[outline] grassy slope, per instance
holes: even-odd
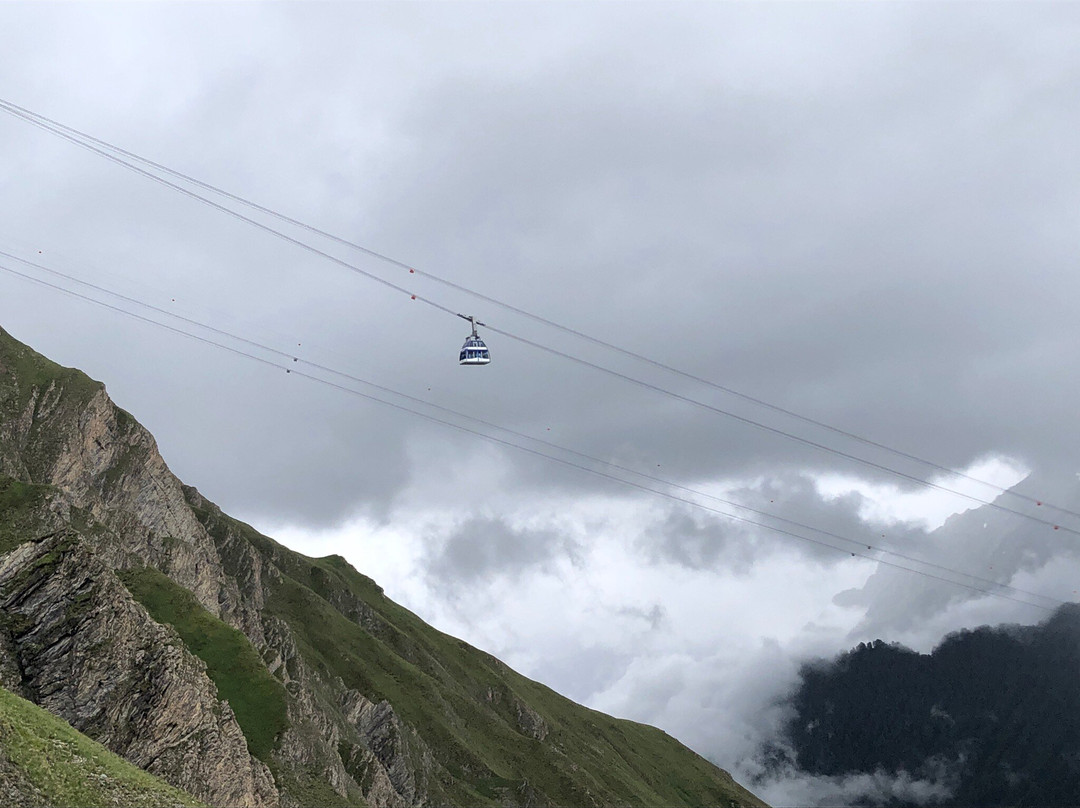
[[[37,538],[43,531],[47,531],[47,518],[44,512],[48,502],[55,492],[51,487],[23,483],[0,475],[0,555],[7,552],[28,539]]]
[[[506,795],[520,802],[532,789],[558,804],[728,805],[734,799],[746,806],[763,804],[702,758],[657,729],[589,710],[510,670],[498,660],[428,626],[416,616],[385,598],[377,585],[338,557],[311,559],[290,551],[212,507],[195,512],[214,535],[236,531],[279,568],[284,577],[272,583],[268,609],[291,624],[307,662],[325,674],[334,675],[372,700],[388,700],[402,719],[418,732],[451,777],[427,785],[433,799],[462,804],[496,804]],[[130,573],[126,582],[157,620],[173,624],[190,649],[203,659],[223,698],[229,699],[254,755],[266,756],[284,723],[280,684],[267,673],[247,639],[199,608],[191,595],[158,573]],[[55,382],[65,408],[76,416],[85,401],[103,386],[76,370],[60,367],[0,331],[0,417],[23,411],[35,387],[42,391]],[[50,490],[6,482],[0,489],[0,509],[32,519]],[[519,730],[518,711],[523,705],[541,715],[549,733],[542,742]],[[44,457],[30,459],[30,474],[52,454],[51,435],[33,436]],[[11,546],[22,529],[5,534],[0,526],[0,544]],[[296,784],[306,791],[319,783]],[[323,698],[328,711],[339,707]],[[120,421],[132,420],[119,410]]]
[[[101,384],[77,369],[64,367],[48,359],[12,337],[0,328],[0,367],[7,369],[6,377],[12,388],[4,392],[15,393],[13,404],[21,409],[29,400],[34,387],[43,392],[53,383],[74,395],[87,398],[102,388]]]
[[[529,788],[562,805],[583,805],[593,802],[652,805],[727,805],[734,799],[745,805],[762,804],[717,768],[658,729],[589,710],[520,675],[491,656],[428,626],[420,618],[384,597],[381,588],[338,556],[313,560],[285,548],[211,506],[195,512],[219,541],[231,532],[241,534],[284,574],[271,590],[267,608],[293,626],[303,655],[319,672],[336,676],[374,701],[386,699],[406,723],[416,729],[455,781],[443,784],[452,802],[475,804],[498,801],[501,791]],[[524,706],[541,715],[549,733],[542,742],[521,731],[517,713]]]
[[[68,806],[203,806],[200,802],[129,763],[75,730],[61,719],[0,687],[0,751],[6,759],[4,766],[0,767],[0,789],[9,804]]]
[[[267,671],[259,654],[244,634],[207,612],[191,593],[157,570],[143,567],[121,571],[117,573],[132,594],[157,622],[170,625],[177,631],[190,651],[203,660],[221,698],[228,701],[243,731],[251,754],[267,762],[280,732],[288,726],[284,686]]]

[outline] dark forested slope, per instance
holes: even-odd
[[[917,774],[947,771],[954,790],[946,805],[967,806],[1025,805],[1058,806],[1080,805],[1080,606],[1069,604],[1038,627],[985,627],[948,636],[929,656],[880,641],[861,645],[831,662],[811,664],[803,669],[801,686],[793,697],[795,714],[787,729],[800,767],[815,774],[837,775],[880,770]]]

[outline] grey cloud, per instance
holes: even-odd
[[[895,553],[910,554],[912,547],[924,537],[923,531],[899,525],[882,528],[868,525],[859,515],[865,499],[856,493],[829,499],[820,496],[812,480],[803,474],[777,475],[757,486],[733,490],[724,495],[725,500],[753,508],[755,512],[703,499],[707,507],[719,509],[755,523],[729,520],[687,505],[672,508],[662,522],[652,527],[639,541],[643,550],[657,560],[663,559],[693,569],[721,568],[746,574],[761,556],[778,552],[796,553],[817,563],[833,563],[850,558],[852,553],[869,558],[893,558]]]
[[[573,559],[581,552],[577,542],[550,529],[521,529],[513,527],[501,518],[473,517],[456,527],[446,538],[432,540],[440,547],[425,561],[428,575],[440,586],[460,586],[491,579],[496,576],[517,576],[558,558],[569,557]]]
[[[1075,15],[1062,7],[1029,15],[995,8],[975,25],[952,9],[790,11],[784,15],[724,7],[678,11],[658,26],[655,9],[557,9],[483,14],[467,35],[449,10],[329,7],[310,12],[287,7],[213,9],[218,26],[206,28],[206,8],[87,13],[80,26],[131,35],[99,70],[134,64],[173,75],[181,89],[175,102],[144,105],[151,79],[141,72],[93,109],[66,95],[20,100],[409,261],[658,358],[941,462],[960,465],[993,448],[1047,464],[1076,452],[1062,431],[1073,383],[1054,371],[1078,358],[1069,332],[1070,244],[1053,234],[1068,212],[1059,165],[1071,160],[1077,109],[1064,92],[1079,67],[1056,50],[1054,34]],[[497,368],[464,381],[451,359],[463,333],[452,321],[119,171],[7,121],[1,133],[41,155],[16,169],[22,195],[13,220],[33,241],[136,276],[147,273],[197,315],[223,310],[255,336],[281,335],[355,373],[447,404],[606,458],[630,452],[676,479],[838,466],[840,461],[493,337]],[[418,427],[355,402],[322,404],[341,393],[269,383],[258,404],[268,428],[328,407],[357,418],[313,419],[260,443],[239,429],[230,467],[203,472],[202,484],[233,508],[326,523],[357,509],[380,509],[410,478],[402,448]],[[164,372],[221,379],[215,395],[193,390],[185,407],[209,413],[226,398],[247,404],[234,361],[176,346],[148,381],[164,389]],[[113,325],[102,339],[74,345],[16,317],[11,329],[74,364],[116,355],[102,374],[120,391],[128,374]],[[178,468],[195,470],[220,433],[196,442],[167,415],[175,399],[137,392],[137,412],[156,426]],[[565,490],[597,486],[593,478],[520,457],[521,483]],[[497,309],[479,313],[504,327],[596,359],[602,356]],[[292,479],[248,486],[240,463],[278,464],[277,451],[303,472]],[[692,394],[803,434],[807,428],[705,390]],[[302,462],[306,444],[338,445],[336,462]],[[416,282],[456,309],[485,308],[444,288]],[[197,53],[156,41],[164,30],[183,30]],[[100,315],[83,311],[71,319],[97,332]],[[63,194],[40,171],[62,165]],[[1016,48],[1016,29],[1049,48]],[[238,25],[253,34],[238,51],[229,32]],[[612,356],[601,358],[622,370],[652,372]],[[74,18],[38,11],[68,32]],[[629,36],[609,39],[612,14]],[[351,257],[367,269],[389,271],[366,258]],[[688,394],[682,381],[651,377]],[[355,456],[378,459],[349,469]]]
[[[942,585],[940,581],[884,567],[879,568],[860,590],[842,594],[843,603],[865,606],[866,616],[854,635],[861,638],[893,635],[911,631],[952,604],[987,595],[982,592],[1004,595],[1000,603],[1003,619],[1040,620],[1054,604],[1053,597],[1072,597],[1065,593],[1037,592],[1032,596],[1006,588],[1022,573],[1034,573],[1053,560],[1075,563],[1077,555],[1066,531],[1052,529],[1054,521],[1067,518],[1044,506],[1024,507],[1049,523],[1042,524],[985,506],[951,517],[941,528],[921,536],[910,552],[971,575],[957,578],[969,587]],[[1014,490],[1026,495],[1047,496],[1047,501],[1077,508],[1080,485],[1073,479],[1035,474],[1018,484]],[[1017,508],[1017,500],[1002,496],[998,501],[1004,508]],[[932,644],[936,638],[924,637],[921,645]],[[1035,603],[1036,607],[1025,606],[1010,599]],[[991,582],[1007,585],[996,588]]]
[[[645,551],[655,558],[669,561],[694,569],[721,567],[745,573],[754,560],[756,543],[754,534],[737,524],[733,525],[719,517],[703,516],[688,506],[672,510],[664,521],[650,529],[639,541]]]
[[[830,777],[810,775],[796,770],[783,771],[769,777],[753,780],[755,792],[776,808],[816,806],[859,805],[863,804],[880,805],[897,802],[922,806],[938,804],[948,799],[955,788],[955,765],[951,768],[939,762],[931,768],[939,769],[937,777],[922,777],[905,772],[891,773],[880,770],[873,772]]]
[[[608,647],[599,643],[585,647],[573,647],[565,646],[551,648],[538,663],[535,676],[542,681],[553,684],[560,683],[565,689],[561,692],[572,692],[575,699],[587,704],[592,697],[620,675],[634,659],[635,654],[633,650]]]
[[[661,604],[657,603],[647,610],[639,608],[623,607],[618,610],[618,613],[624,615],[636,618],[641,620],[649,626],[650,630],[657,631],[663,627],[667,618],[666,611]]]

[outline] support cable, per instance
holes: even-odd
[[[0,250],[0,255],[47,273],[271,354],[295,366],[282,365],[257,355],[136,313],[0,264],[0,271],[33,282],[135,319],[262,363],[398,409],[503,445],[514,448],[721,516],[869,560],[990,595],[998,596],[1046,610],[1057,608],[1063,601],[860,541],[785,518],[595,457],[549,441],[531,436],[377,384],[333,368],[296,357],[291,354],[77,278]],[[626,473],[694,496],[698,496],[803,530],[808,530],[851,545],[844,548],[788,530],[706,506],[695,500],[660,490],[605,472],[438,418],[299,370],[297,363],[417,404],[566,453],[617,472]],[[883,554],[937,570],[941,576],[885,559]],[[969,584],[944,575],[958,576],[984,585]],[[1023,598],[1036,599],[1050,604],[1034,603]]]
[[[350,270],[449,314],[458,314],[451,309],[267,225],[141,168],[106,150],[111,150],[269,215],[363,252],[378,259],[474,296],[501,307],[594,343],[776,411],[923,464],[956,477],[974,482],[1005,494],[1079,518],[1080,513],[997,485],[841,430],[650,359],[482,294],[316,228],[144,158],[11,103],[0,99],[1,110],[162,185]],[[487,326],[492,332],[654,391],[805,445],[930,488],[962,497],[972,502],[1035,521],[1046,526],[1080,535],[1080,531],[922,478],[765,424],[572,355],[493,326]]]

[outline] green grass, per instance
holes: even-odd
[[[434,679],[454,711],[464,720],[459,736],[497,775],[489,781],[477,782],[482,794],[491,784],[525,774],[531,786],[570,804],[582,800],[582,787],[609,800],[616,797],[643,804],[712,804],[730,797],[729,783],[717,782],[715,767],[658,729],[589,710],[520,675],[491,656],[428,626],[417,616],[382,596],[382,590],[337,555],[321,559],[302,559],[312,568],[309,579],[325,600],[340,601],[333,588],[360,594],[386,623],[379,635],[394,657],[405,657],[429,679]],[[390,693],[388,688],[379,688],[395,707],[404,701],[403,715],[439,734],[440,717],[408,697],[424,693],[412,686],[405,692]],[[521,733],[516,723],[515,700],[529,706],[544,718],[550,734],[543,744]],[[501,697],[495,705],[482,704],[477,694],[490,689]],[[584,770],[572,777],[567,775],[567,758]],[[566,758],[553,751],[553,746],[561,747]],[[334,622],[323,616],[325,627]],[[396,685],[401,677],[389,677]],[[345,679],[345,671],[335,671]]]
[[[0,554],[5,553],[24,542],[38,537],[46,531],[43,510],[44,506],[55,493],[54,489],[48,486],[34,485],[20,482],[11,478],[0,476]]]
[[[606,803],[619,802],[642,805],[726,804],[736,789],[731,781],[723,782],[714,767],[659,730],[586,709],[517,674],[484,653],[427,626],[414,615],[384,599],[377,610],[384,623],[376,636],[343,616],[312,589],[286,577],[268,607],[287,620],[304,640],[299,650],[322,673],[338,677],[373,700],[387,699],[406,723],[417,730],[452,775],[472,790],[472,802],[497,802],[498,788],[522,787],[524,781],[558,805],[587,804],[591,794]],[[522,733],[516,723],[515,701],[529,706],[544,718],[550,733],[543,743]],[[326,587],[330,583],[316,572],[339,563],[334,559],[312,560],[311,580]],[[488,690],[500,696],[494,705],[484,699]],[[577,763],[577,771],[570,770],[569,761]]]
[[[142,567],[117,572],[125,585],[156,621],[174,627],[190,651],[206,663],[208,674],[218,688],[220,697],[228,701],[247,740],[249,750],[256,757],[267,762],[281,732],[289,726],[286,710],[286,695],[283,685],[268,672],[260,656],[245,635],[207,612],[191,593],[154,568]]]
[[[15,792],[29,804],[91,808],[95,806],[130,806],[134,808],[148,808],[152,806],[204,806],[201,802],[127,762],[77,731],[57,717],[0,687],[0,749],[7,760],[0,768],[0,786]]]
[[[367,804],[359,793],[354,794],[350,797],[341,797],[326,780],[323,772],[316,766],[299,766],[295,768],[277,768],[273,770],[276,783],[281,790],[289,794],[298,805],[322,808],[366,808]]]
[[[103,388],[102,384],[92,379],[77,369],[63,367],[39,354],[0,328],[0,375],[8,376],[0,385],[0,400],[7,399],[16,409],[21,410],[29,401],[33,389],[45,390],[54,383],[71,397],[84,401]]]

